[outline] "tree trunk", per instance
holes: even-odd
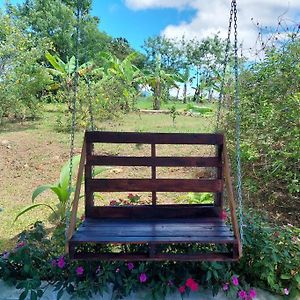
[[[184,83],[183,92],[183,103],[187,103],[187,85],[188,84]]]
[[[153,109],[156,110],[160,110],[160,102],[161,92],[161,88],[160,83],[157,83],[155,88],[154,91],[154,96]]]

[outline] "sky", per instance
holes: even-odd
[[[156,35],[164,35],[170,38],[180,38],[184,35],[187,38],[204,38],[218,32],[221,37],[226,37],[227,32],[230,4],[230,0],[121,0],[94,0],[93,5],[92,14],[100,18],[100,29],[115,37],[125,37],[133,47],[139,50],[146,38]],[[237,0],[238,6],[238,30],[239,42],[242,43],[245,49],[255,46],[258,34],[256,24],[258,23],[264,26],[276,26],[280,18],[283,25],[287,21],[289,24],[300,23],[300,0]],[[5,0],[0,0],[0,7],[4,5]],[[11,0],[12,3],[21,2],[23,0]]]

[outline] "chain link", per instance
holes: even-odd
[[[222,104],[223,102],[224,92],[225,78],[227,66],[229,58],[230,42],[231,33],[234,9],[233,0],[231,4],[231,5],[229,21],[228,28],[228,33],[226,42],[225,53],[224,61],[223,63],[222,78],[218,100],[218,104],[216,120],[216,126],[215,131],[217,132],[219,128],[221,111]]]
[[[76,105],[78,90],[78,86],[79,76],[78,72],[79,58],[79,51],[80,29],[80,0],[77,0],[77,10],[76,14],[77,18],[76,35],[75,56],[76,57],[75,64],[75,74],[73,82],[73,90],[72,113],[72,120],[70,138],[70,144],[69,173],[68,194],[68,198],[66,208],[66,223],[65,234],[67,239],[67,232],[70,224],[71,206],[72,181],[73,173],[73,164],[74,150],[74,146],[76,123]]]
[[[243,207],[242,186],[241,157],[240,159],[241,149],[240,145],[241,133],[241,115],[240,108],[239,87],[238,52],[238,45],[237,14],[237,5],[236,0],[233,0],[234,16],[234,64],[235,86],[235,92],[234,103],[236,119],[236,153],[237,175],[237,195],[239,207],[240,234],[242,242],[244,241],[243,226]]]

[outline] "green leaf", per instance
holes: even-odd
[[[286,280],[291,279],[292,276],[288,274],[283,274],[279,277],[282,279]]]
[[[49,62],[54,68],[62,73],[65,73],[65,70],[64,69],[59,62],[57,58],[58,57],[56,57],[52,55],[47,51],[45,55],[45,56]]]
[[[37,300],[38,299],[37,294],[35,291],[31,291],[31,293],[30,300]]]
[[[54,186],[52,185],[46,184],[48,185],[41,185],[36,188],[32,194],[32,202],[34,202],[35,198],[46,190],[49,189],[50,189]]]
[[[70,167],[70,159],[63,167],[60,174],[60,178],[59,183],[62,188],[67,190],[69,185]],[[76,171],[80,161],[80,155],[76,155],[78,156],[74,156],[72,162],[72,174],[73,176],[75,169]]]
[[[25,299],[28,294],[28,290],[24,290],[26,291],[23,291],[19,297],[19,300],[25,300]]]
[[[14,222],[17,221],[18,218],[27,212],[37,207],[41,206],[45,206],[49,208],[55,213],[55,211],[50,205],[43,203],[38,203],[40,204],[35,204],[28,207],[21,211],[16,217],[14,221]]]

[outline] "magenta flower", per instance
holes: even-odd
[[[183,294],[185,291],[185,285],[181,286],[178,288],[178,289],[181,294]]]
[[[287,288],[284,289],[284,294],[287,295],[289,295],[289,289]]]
[[[77,276],[82,276],[84,273],[84,268],[81,266],[80,266],[76,268],[76,272]]]
[[[250,299],[252,299],[256,298],[257,294],[256,296],[256,291],[254,289],[250,289],[249,291],[249,295]]]
[[[143,283],[147,281],[147,277],[146,273],[141,273],[139,277],[140,282]]]
[[[242,290],[238,292],[238,295],[240,299],[246,299],[247,297],[247,292],[243,290]]]
[[[130,269],[130,271],[134,269],[134,264],[133,263],[128,263],[127,265],[129,271]]]
[[[16,247],[16,249],[24,247],[26,244],[26,242],[24,241],[22,241],[18,243]]]
[[[229,285],[230,284],[226,283],[224,284],[223,285],[223,291],[227,291],[229,289]]]
[[[118,268],[114,271],[117,273],[121,272],[120,271],[120,268]]]
[[[65,265],[65,263],[64,256],[62,256],[58,259],[57,264],[57,266],[61,269],[63,269]]]
[[[232,277],[232,282],[234,286],[238,286],[239,284],[238,278],[235,276]]]

